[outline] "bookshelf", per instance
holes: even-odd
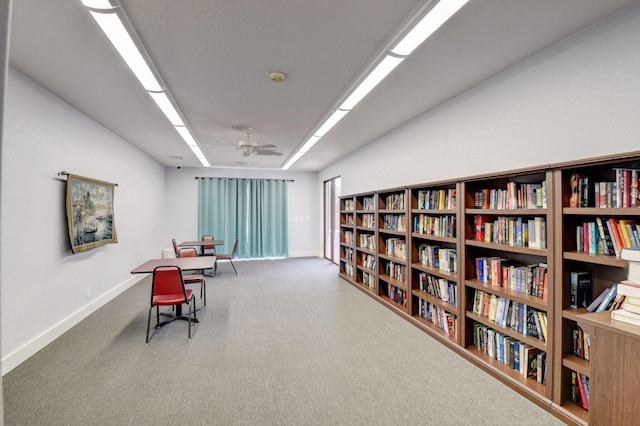
[[[394,308],[404,313],[408,312],[409,304],[409,290],[408,279],[409,273],[407,239],[408,218],[407,209],[407,188],[397,188],[378,193],[377,218],[378,249],[377,253],[378,261],[378,293],[381,299]]]
[[[355,242],[356,234],[355,197],[340,197],[340,275],[351,281],[355,281],[356,271],[356,259]]]
[[[408,192],[408,206],[410,215],[408,225],[410,234],[409,249],[411,290],[408,312],[420,326],[454,344],[460,345],[460,323],[459,292],[460,288],[458,251],[460,242],[458,230],[459,216],[459,205],[457,198],[459,191],[459,184],[454,181],[411,187]]]
[[[355,221],[356,227],[355,244],[356,266],[356,284],[377,295],[377,236],[376,227],[377,197],[375,193],[355,195],[355,202],[356,212]]]
[[[353,214],[345,206],[342,233],[350,229],[348,216],[352,214],[355,222],[355,277],[346,276],[342,271],[350,262],[346,254],[341,261],[340,276],[427,333],[567,423],[578,425],[600,424],[609,411],[602,408],[596,414],[594,406],[603,404],[610,392],[635,407],[617,383],[629,377],[603,378],[607,360],[594,361],[594,356],[611,357],[619,365],[627,366],[630,361],[611,347],[622,338],[631,338],[630,343],[637,346],[639,332],[629,335],[629,326],[605,318],[609,313],[588,313],[582,302],[575,301],[576,307],[572,307],[571,278],[581,272],[592,279],[593,297],[627,277],[627,262],[616,256],[616,244],[607,242],[606,230],[622,223],[628,231],[626,239],[619,227],[619,244],[640,244],[640,200],[630,190],[640,175],[640,152],[525,169],[428,183],[350,196],[356,209]],[[576,378],[588,379],[593,398],[587,411],[576,396]],[[516,352],[520,363],[534,359],[544,368],[526,371],[515,364]],[[397,290],[402,290],[402,303],[397,300]],[[599,223],[603,225],[604,238],[600,237]]]
[[[551,400],[553,376],[549,372],[553,359],[552,341],[553,333],[553,319],[552,282],[553,260],[547,238],[553,231],[552,172],[543,170],[526,170],[507,174],[473,179],[461,183],[464,217],[462,225],[464,250],[461,258],[464,263],[464,277],[460,303],[464,308],[464,320],[461,325],[462,345],[479,362],[491,367],[499,375],[514,386],[538,397]]]
[[[591,297],[595,297],[615,283],[626,278],[627,262],[619,258],[619,246],[611,232],[620,232],[614,228],[625,221],[640,223],[640,211],[636,197],[631,196],[631,170],[640,169],[640,156],[624,156],[595,159],[579,163],[562,165],[555,170],[556,220],[557,226],[554,243],[556,263],[555,282],[560,283],[556,287],[555,344],[557,356],[554,361],[554,405],[578,424],[591,424],[593,417],[591,404],[588,410],[583,406],[573,380],[576,374],[584,375],[591,380],[592,361],[574,352],[575,330],[581,331],[579,318],[584,314],[588,317],[595,314],[588,314],[582,303],[577,308],[571,307],[571,273],[584,272],[591,274],[593,291]],[[624,244],[632,244],[630,240]]]

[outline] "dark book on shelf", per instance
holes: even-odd
[[[593,275],[591,272],[581,271],[573,271],[570,275],[570,307],[575,309],[580,308],[587,308],[593,299]]]

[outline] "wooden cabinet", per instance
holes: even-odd
[[[461,303],[465,306],[462,346],[480,361],[490,366],[514,386],[548,399],[552,396],[552,375],[548,371],[553,359],[552,341],[553,307],[552,258],[547,236],[553,235],[552,197],[551,197],[553,174],[548,171],[524,171],[522,172],[471,180],[462,183],[464,218],[463,230],[464,246],[464,277]]]
[[[592,389],[594,385],[591,375],[594,352],[590,350],[587,360],[584,352],[576,351],[576,335],[586,333],[586,342],[593,341],[593,337],[579,327],[578,318],[587,312],[582,302],[575,307],[571,307],[571,273],[586,273],[591,276],[593,289],[590,295],[589,301],[614,284],[626,278],[627,262],[619,258],[619,249],[611,239],[616,239],[612,233],[622,220],[640,221],[640,210],[636,199],[631,208],[631,170],[640,168],[640,158],[636,156],[616,156],[559,167],[555,170],[554,181],[557,207],[555,213],[556,232],[554,238],[556,265],[555,271],[556,291],[556,321],[553,327],[556,331],[555,344],[557,354],[554,367],[554,405],[577,424],[587,424],[590,416],[588,410],[584,407],[576,390],[575,378],[584,376]]]
[[[591,337],[591,359],[589,363],[590,389],[590,400],[588,421],[589,425],[597,426],[616,425],[629,425],[638,424],[640,417],[640,405],[636,402],[640,392],[640,371],[637,360],[640,349],[640,327],[612,320],[610,312],[601,312],[577,316],[577,322]]]

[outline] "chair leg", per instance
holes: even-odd
[[[146,335],[146,342],[144,343],[148,344],[149,340],[150,322],[153,306],[151,306],[148,313],[148,319]]]
[[[229,259],[232,266],[236,275],[238,275],[237,271],[234,264],[233,263],[231,259]]]
[[[206,281],[203,277],[203,279],[201,282],[201,297],[204,301],[204,305],[206,308]]]
[[[157,320],[156,324],[156,328],[158,328],[160,323],[159,318],[159,305],[156,305],[156,316]]]
[[[188,339],[190,342],[191,338],[191,326],[192,306],[190,302],[188,304],[189,308],[188,321]],[[193,298],[192,299],[193,301]]]

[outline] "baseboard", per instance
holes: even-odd
[[[147,276],[144,274],[138,274],[125,281],[103,295],[95,299],[90,303],[52,327],[22,347],[2,358],[1,367],[3,376],[52,342],[88,316]]]
[[[323,253],[316,251],[301,251],[299,252],[289,252],[288,258],[289,257],[291,258],[296,257],[323,257]]]

